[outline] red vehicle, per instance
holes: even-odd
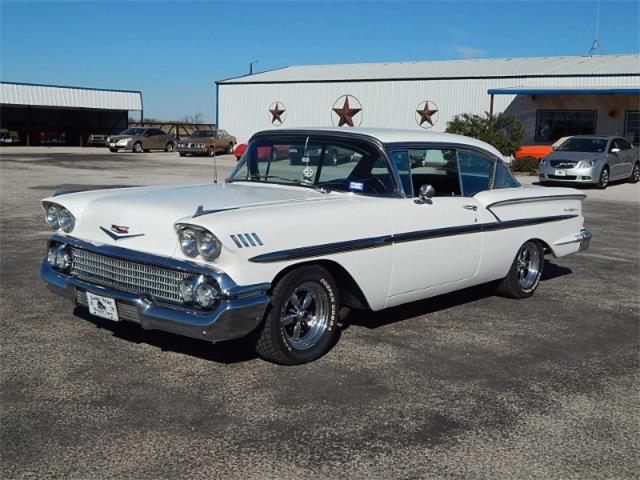
[[[56,131],[40,131],[38,135],[39,143],[42,145],[62,145],[66,144],[66,132]]]
[[[289,154],[289,145],[276,145],[272,146],[258,147],[258,159],[269,159],[273,160],[284,159],[288,158]],[[236,146],[233,152],[234,156],[239,160],[245,151],[247,147],[247,143],[243,143]]]

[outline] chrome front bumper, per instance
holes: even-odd
[[[207,310],[192,308],[182,305],[156,301],[148,296],[134,294],[86,282],[72,276],[53,269],[45,257],[42,263],[40,276],[50,290],[57,294],[70,299],[74,304],[86,306],[86,291],[115,299],[120,319],[138,323],[144,330],[159,330],[214,342],[242,337],[254,330],[260,323],[270,298],[267,292],[271,285],[266,283],[247,286],[238,286],[225,274],[211,270],[210,272],[220,287],[220,298],[212,309]],[[89,249],[98,253],[111,252],[117,247],[101,247],[65,237],[55,235],[50,239],[50,243],[65,243]],[[142,255],[150,262],[179,264],[179,261],[131,251],[133,257],[139,260]],[[126,249],[117,248],[119,256],[126,255]],[[193,264],[189,263],[189,268],[193,270]]]

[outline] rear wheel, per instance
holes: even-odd
[[[135,153],[141,153],[144,151],[140,142],[135,142],[132,148],[132,151]]]
[[[179,153],[180,157],[185,157],[186,155],[186,153]]]
[[[609,170],[607,166],[606,166],[602,169],[598,182],[597,187],[600,189],[606,189],[609,183]]]
[[[210,157],[214,157],[215,155],[215,147],[213,146],[207,150],[207,156]]]
[[[288,273],[278,282],[273,290],[271,306],[260,328],[256,333],[255,342],[255,350],[263,359],[276,363],[287,365],[301,364],[312,361],[322,356],[330,347],[335,336],[339,302],[337,288],[334,280],[326,269],[315,265],[298,268]]]
[[[544,262],[544,252],[540,243],[533,240],[529,240],[524,244],[519,249],[507,275],[502,281],[498,287],[498,291],[501,295],[512,298],[520,299],[529,297],[533,294],[539,283],[542,274]]]
[[[165,152],[173,152],[174,146],[172,142],[168,142],[165,147]]]
[[[233,145],[234,147],[233,143],[230,143],[227,148],[226,151],[227,154],[232,154],[233,152]]]
[[[640,163],[636,163],[633,168],[631,175],[629,178],[629,182],[632,183],[638,183],[640,180]]]

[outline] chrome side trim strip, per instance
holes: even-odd
[[[266,263],[300,259],[314,257],[385,246],[400,243],[444,237],[522,227],[570,219],[579,215],[560,215],[554,216],[512,220],[481,224],[475,224],[426,230],[407,232],[398,234],[360,239],[298,248],[267,253],[250,258],[249,261],[256,263]]]
[[[569,199],[577,199],[584,200],[587,196],[584,194],[571,194],[567,195],[553,195],[538,197],[528,197],[518,198],[494,202],[486,206],[487,209],[494,207],[514,204],[529,203],[544,201],[558,200]]]

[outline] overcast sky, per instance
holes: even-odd
[[[0,3],[1,79],[7,81],[142,90],[146,115],[166,120],[179,119],[187,114],[202,113],[207,121],[215,120],[215,81],[247,73],[249,61],[258,59],[257,71],[297,64],[344,63],[536,56],[583,55],[589,51],[595,32],[596,3],[587,1],[417,2],[268,2],[180,2],[176,1],[132,2],[6,2]],[[639,2],[602,1],[600,42],[605,53],[639,53]]]

